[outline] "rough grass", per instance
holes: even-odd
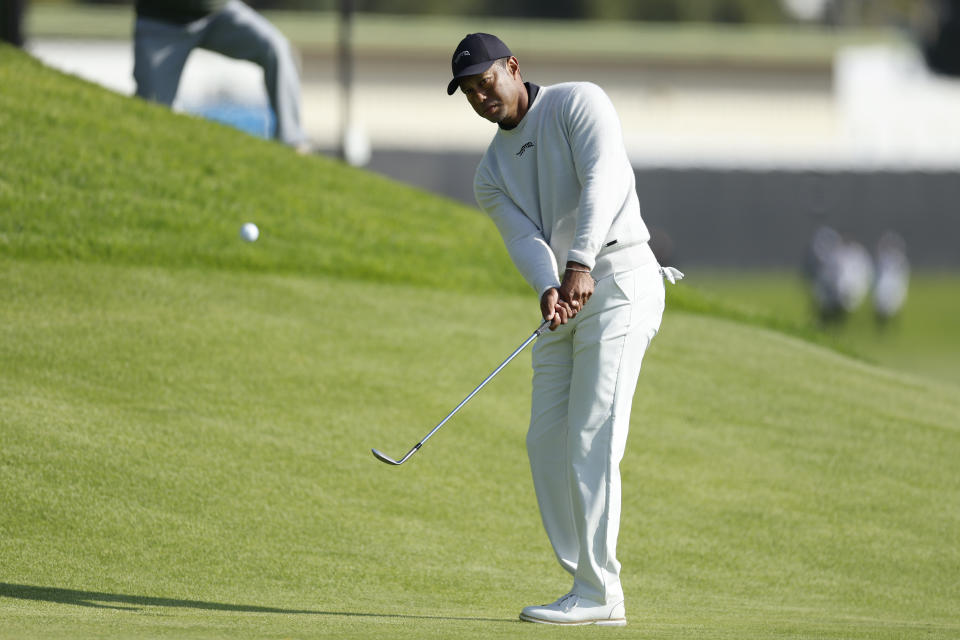
[[[422,436],[537,325],[535,302],[510,267],[492,225],[470,210],[319,158],[301,158],[284,148],[106,92],[47,70],[8,48],[0,48],[0,86],[18,88],[0,95],[0,638],[486,638],[555,637],[557,631],[516,622],[520,606],[553,599],[569,587],[541,532],[523,450],[530,375],[522,357],[506,369],[410,462],[397,470],[374,461],[370,446],[400,455]],[[960,568],[959,402],[954,388],[867,364],[690,293],[673,294],[661,333],[646,357],[624,465],[624,516],[620,548],[631,625],[616,633],[623,638],[948,638],[960,636],[956,613]],[[262,225],[262,240],[243,245],[236,232],[248,218]],[[570,629],[572,637],[599,631]]]

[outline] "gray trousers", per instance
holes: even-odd
[[[199,47],[236,59],[250,61],[262,67],[267,94],[277,122],[275,137],[288,145],[295,146],[307,141],[300,122],[300,85],[299,76],[289,42],[269,21],[239,0],[230,0],[222,10],[186,25],[181,25],[145,18],[137,18],[134,35],[134,76],[137,96],[168,105],[173,103],[185,63],[192,50]]]

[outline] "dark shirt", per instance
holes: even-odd
[[[526,87],[528,95],[528,110],[532,106],[540,88],[539,86],[531,82],[525,82],[524,85]],[[515,128],[516,125],[510,127],[506,127],[501,124],[497,125],[503,129],[509,130]]]
[[[531,82],[525,82],[524,84],[527,89],[528,95],[528,108],[532,105],[535,99],[540,88],[539,86]]]
[[[186,24],[205,17],[222,9],[226,4],[227,0],[136,0],[135,6],[137,16],[170,22],[178,24]]]

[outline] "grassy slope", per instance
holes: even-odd
[[[0,204],[6,214],[0,220],[0,248],[19,258],[72,259],[118,263],[210,266],[359,277],[432,286],[453,282],[464,290],[479,286],[522,287],[503,260],[504,250],[489,241],[493,230],[473,212],[410,189],[388,186],[386,179],[349,169],[319,156],[295,163],[290,150],[267,141],[242,140],[230,129],[187,117],[172,119],[165,108],[110,94],[73,78],[41,71],[38,65],[6,51],[0,57],[3,84],[19,90],[0,93],[0,153],[5,159],[0,181]],[[272,251],[255,251],[234,240],[241,223],[255,219]],[[435,265],[450,262],[455,272],[440,272]],[[466,246],[456,238],[459,231],[467,238]],[[457,253],[467,260],[450,260]]]
[[[492,227],[473,212],[369,175],[113,95],[40,68],[9,49],[0,49],[0,85],[19,87],[0,96],[0,456],[0,637],[338,637],[482,638],[553,637],[554,631],[514,623],[518,605],[553,598],[567,586],[540,531],[522,447],[530,373],[520,362],[508,368],[408,465],[394,470],[372,460],[369,445],[400,455],[533,328],[531,301],[504,258]],[[622,637],[823,638],[955,637],[960,561],[960,483],[953,468],[960,450],[955,393],[753,324],[719,319],[703,304],[697,314],[671,311],[646,361],[625,468],[625,519],[620,543],[632,618]],[[247,217],[262,223],[262,241],[241,245],[235,231]]]

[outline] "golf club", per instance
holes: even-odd
[[[439,423],[421,440],[400,459],[396,460],[386,455],[375,448],[371,450],[374,456],[382,462],[392,465],[401,465],[407,460],[438,430],[454,415],[496,375],[528,345],[543,333],[551,322],[545,319],[537,329],[490,374],[462,401]]]

